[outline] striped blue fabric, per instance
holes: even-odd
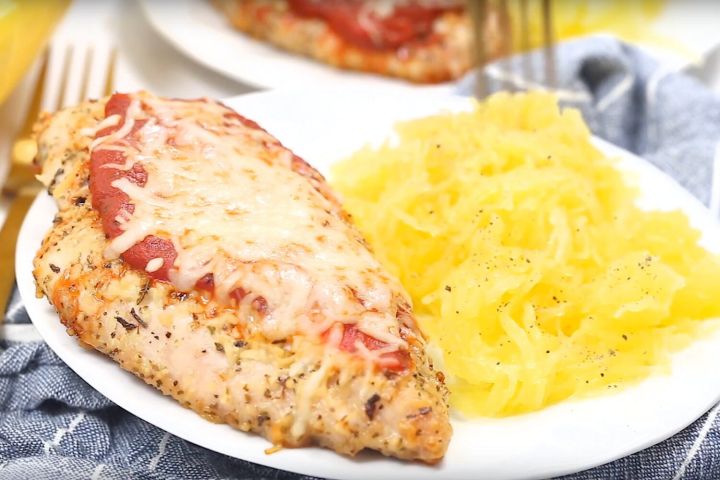
[[[73,373],[44,343],[12,341],[0,340],[0,479],[230,479],[260,478],[297,480],[310,478],[279,471],[223,456],[177,438],[127,413],[102,396]],[[665,68],[635,48],[609,38],[590,38],[564,44],[558,50],[563,102],[581,109],[594,133],[647,159],[672,176],[704,202],[709,200],[713,152],[720,135],[720,99],[694,79]],[[686,429],[660,444],[606,465],[565,477],[574,480],[611,479],[655,480],[720,478],[720,427],[716,407]],[[7,312],[7,330],[24,327],[29,320],[16,294]],[[497,63],[488,68],[488,79],[497,88],[508,87],[507,63]],[[460,93],[470,93],[470,78],[458,87]]]

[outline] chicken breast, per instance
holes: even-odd
[[[40,177],[60,209],[34,261],[38,294],[48,298],[71,335],[115,360],[124,368],[206,418],[265,436],[275,445],[292,447],[317,444],[351,456],[366,447],[394,457],[434,463],[444,456],[450,437],[446,386],[424,353],[424,340],[416,326],[406,292],[378,264],[319,173],[251,121],[212,100],[169,100],[141,92],[87,103],[42,117],[36,126]]]
[[[472,67],[472,31],[470,19],[459,7],[461,1],[413,2],[394,1],[406,15],[402,18],[394,17],[392,2],[386,0],[374,1],[317,2],[278,0],[213,0],[214,4],[223,12],[236,29],[288,51],[300,54],[339,68],[369,72],[405,79],[417,83],[435,83],[457,79]],[[488,35],[488,52],[498,52],[501,41],[496,31]],[[429,26],[428,31],[416,36],[425,24]],[[407,39],[401,43],[392,41],[400,37]]]

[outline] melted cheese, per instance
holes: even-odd
[[[141,107],[138,100],[133,100],[130,104],[127,110],[125,120],[123,124],[120,128],[105,136],[98,137],[90,144],[90,152],[101,149],[99,146],[103,144],[112,144],[112,142],[120,140],[127,136],[132,130],[135,124],[135,120],[139,115],[141,111]],[[103,121],[107,121],[113,117],[112,125],[118,125],[120,117],[117,115],[111,115]],[[101,130],[104,122],[100,122],[95,128],[96,132]]]
[[[460,6],[463,4],[462,0],[370,0],[364,2],[358,13],[357,18],[358,23],[369,36],[374,44],[378,45],[382,44],[383,38],[383,34],[378,27],[377,20],[384,20],[390,18],[394,13],[397,7],[409,5],[416,5],[427,8],[451,8]]]
[[[454,8],[463,6],[464,0],[370,0],[364,2],[358,16],[373,16],[377,18],[384,19],[392,16],[396,8],[411,5],[416,5],[425,8]]]
[[[146,272],[152,273],[158,270],[162,267],[164,263],[164,259],[161,257],[158,257],[151,259],[147,264],[145,268]]]
[[[362,332],[370,336],[389,344],[394,348],[390,351],[396,350],[398,346],[407,346],[404,341],[398,342],[396,339],[400,337],[399,327],[396,318],[385,313],[367,312],[362,315],[357,323],[358,329]]]
[[[80,134],[84,136],[95,136],[97,132],[109,127],[115,126],[119,124],[121,117],[115,114],[107,117],[93,127],[87,127],[80,130]]]
[[[317,338],[336,323],[356,323],[361,331],[388,344],[391,352],[407,345],[400,337],[398,321],[395,315],[397,300],[406,298],[399,283],[387,276],[331,202],[318,192],[306,178],[291,169],[292,155],[265,132],[245,126],[224,107],[211,101],[184,102],[160,99],[139,93],[132,100],[123,125],[115,132],[95,140],[90,148],[121,150],[127,159],[123,164],[105,166],[126,171],[138,162],[147,173],[147,183],[142,187],[123,177],[111,184],[126,194],[135,206],[133,214],[125,212],[119,217],[122,232],[109,243],[105,255],[114,259],[150,234],[170,239],[178,254],[169,272],[171,282],[181,289],[191,290],[200,277],[213,273],[217,297],[226,301],[237,287],[248,293],[237,305],[241,318],[250,318],[248,329],[256,329],[270,340],[284,339],[297,333]],[[125,138],[139,120],[146,121],[136,134],[140,141],[128,142]],[[268,306],[267,311],[258,312],[253,301],[262,296]],[[146,267],[147,272],[163,267],[153,258]]]

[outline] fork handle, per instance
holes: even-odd
[[[11,296],[15,278],[15,260],[16,244],[20,228],[26,213],[29,209],[33,201],[37,191],[29,189],[27,190],[21,190],[11,202],[6,219],[0,231],[0,323],[5,320],[7,306]]]

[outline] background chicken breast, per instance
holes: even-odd
[[[458,78],[469,70],[472,64],[471,51],[472,40],[470,19],[457,9],[448,11],[439,16],[432,24],[431,40],[425,39],[415,40],[395,48],[364,48],[348,41],[331,28],[321,19],[300,15],[290,7],[288,1],[264,0],[213,0],[237,29],[289,51],[301,54],[340,68],[362,71],[397,77],[419,83],[436,83]],[[325,2],[337,8],[339,3]],[[362,25],[357,24],[353,30],[361,29]],[[497,47],[493,45],[488,50],[495,51]],[[397,35],[397,26],[391,30]]]

